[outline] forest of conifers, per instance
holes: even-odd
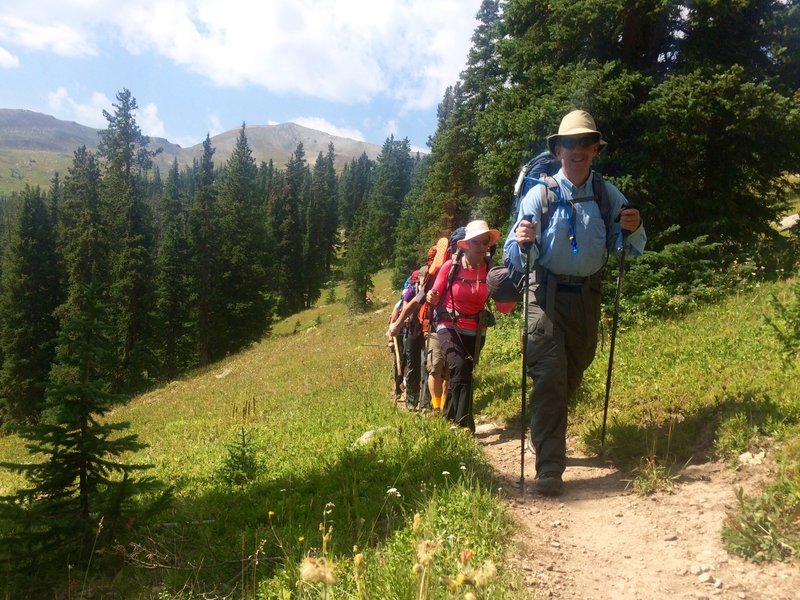
[[[511,188],[520,165],[541,149],[565,112],[578,107],[591,112],[609,145],[595,165],[641,208],[651,241],[630,286],[661,286],[669,296],[712,285],[710,277],[731,265],[754,264],[776,271],[793,267],[792,246],[773,227],[797,191],[800,148],[800,11],[796,0],[677,1],[659,0],[484,0],[465,69],[443,97],[429,155],[412,154],[408,140],[387,139],[376,162],[364,155],[335,173],[335,149],[308,159],[300,145],[285,165],[257,164],[250,153],[244,124],[232,157],[218,165],[208,136],[200,162],[162,174],[153,168],[154,151],[135,121],[136,100],[129,90],[119,92],[96,154],[77,147],[70,171],[54,176],[49,190],[29,189],[0,202],[0,419],[5,429],[38,420],[50,394],[80,375],[112,394],[128,395],[234,352],[269,333],[272,320],[315,304],[330,281],[346,280],[351,308],[366,308],[373,274],[389,265],[400,283],[435,239],[476,216],[503,230],[508,226]]]

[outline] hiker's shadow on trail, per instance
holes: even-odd
[[[534,500],[567,502],[594,499],[601,497],[626,495],[630,493],[631,474],[619,468],[607,459],[599,456],[571,456],[567,458],[567,468],[564,475],[565,487],[563,495],[556,498],[545,498],[534,493],[535,464],[535,456],[525,448],[525,501]],[[495,469],[494,476],[495,485],[503,489],[507,497],[519,501],[522,495],[519,475],[522,451],[519,427],[477,433],[476,438],[483,447],[509,447],[509,451],[505,453],[506,463],[514,463],[516,470],[512,476],[506,469]]]

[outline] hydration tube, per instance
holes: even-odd
[[[578,254],[578,248],[575,233],[574,214],[573,216],[574,207],[563,198],[559,184],[552,188],[545,181],[535,178],[526,175],[523,180],[543,185],[548,189],[552,189],[557,197],[558,203],[563,205],[566,211],[569,225],[569,239],[573,255]]]

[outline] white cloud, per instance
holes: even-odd
[[[131,53],[155,52],[220,86],[259,86],[276,93],[295,93],[337,102],[356,103],[384,96],[402,102],[404,111],[431,108],[439,102],[446,86],[455,83],[465,62],[480,0],[342,0],[338,2],[267,0],[258,3],[247,0],[141,0],[136,3],[120,3],[114,0],[6,0],[0,12],[0,42],[12,43],[25,48],[75,55],[93,54],[102,42],[115,39]]]
[[[227,130],[222,124],[221,120],[215,115],[209,115],[208,119],[209,123],[209,127],[208,134],[213,137]]]
[[[148,136],[166,138],[166,132],[164,124],[158,116],[158,109],[156,105],[151,102],[146,105],[138,109],[134,115],[139,126],[143,134]]]
[[[5,69],[15,68],[19,66],[19,61],[18,57],[14,55],[1,46],[0,47],[0,68],[7,68]]]
[[[113,101],[102,93],[98,92],[93,93],[88,103],[81,103],[72,98],[65,87],[59,87],[58,89],[48,94],[48,105],[54,116],[61,119],[75,121],[94,128],[105,129],[109,123],[103,115],[104,110],[113,114],[114,110]],[[158,115],[158,109],[155,104],[150,103],[134,111],[134,115],[137,123],[144,135],[155,137],[167,137],[165,127]]]
[[[360,130],[344,127],[339,127],[320,117],[296,117],[289,120],[301,126],[327,133],[334,136],[342,137],[360,141],[365,141],[364,135]]]
[[[89,102],[85,104],[79,103],[70,96],[66,88],[60,86],[57,90],[48,94],[48,106],[53,112],[53,116],[65,120],[72,120],[88,126],[100,129],[105,128],[108,123],[103,114],[103,110],[113,112],[112,100],[100,92],[93,92]]]
[[[202,143],[205,139],[204,135],[202,139],[198,139],[197,136],[178,136],[176,137],[171,137],[167,140],[171,143],[175,144],[184,148],[189,148]]]
[[[384,127],[384,131],[387,136],[392,135],[397,135],[398,131],[398,126],[396,120],[391,120],[387,121]]]
[[[53,22],[45,16],[51,13],[46,9],[30,19],[14,16],[12,9],[0,14],[0,41],[33,50],[46,51],[65,56],[90,56],[96,53],[95,48],[88,42],[84,32],[77,28],[63,23]],[[40,3],[36,2],[31,4],[25,12],[34,7],[39,8],[48,2]]]

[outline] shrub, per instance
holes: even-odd
[[[771,327],[782,347],[784,360],[788,365],[797,360],[798,352],[800,352],[800,276],[792,285],[790,290],[791,296],[786,302],[781,302],[779,298],[773,294],[770,303],[775,313],[774,317],[766,317],[767,324]]]

